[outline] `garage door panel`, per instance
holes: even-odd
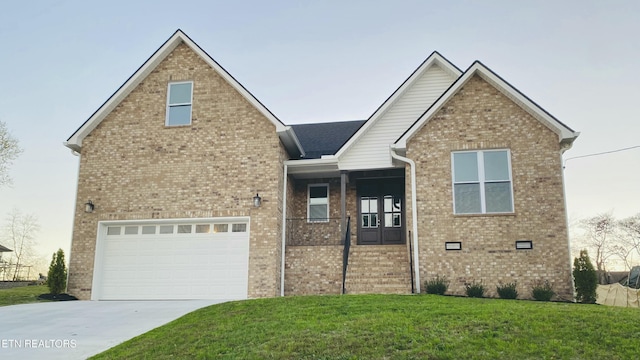
[[[134,300],[151,299],[243,299],[247,297],[248,273],[249,232],[160,234],[159,226],[147,223],[138,225],[126,224],[129,233],[125,234],[125,224],[118,235],[108,235],[101,239],[101,259],[97,263],[95,279],[97,287],[97,299],[130,299]],[[156,233],[144,235],[140,230],[143,226]],[[169,225],[163,222],[162,226],[176,230],[179,224]],[[189,226],[180,228],[188,232]],[[110,223],[109,227],[118,227]],[[191,231],[197,228],[193,225]],[[200,219],[199,224],[205,223]],[[228,229],[232,228],[230,223]]]

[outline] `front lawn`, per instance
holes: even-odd
[[[477,299],[429,295],[347,295],[274,298],[225,303],[201,309],[122,344],[96,356],[95,359],[212,359],[420,359],[626,359],[637,358],[639,353],[640,310],[634,309],[563,303],[548,303],[519,300]]]
[[[39,302],[42,301],[37,298],[40,295],[49,292],[48,287],[44,285],[39,285],[37,286],[26,286],[18,287],[7,289],[0,289],[0,306],[5,306],[19,304]]]

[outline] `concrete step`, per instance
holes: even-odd
[[[405,245],[393,245],[365,246],[362,245],[350,247],[349,264],[347,269],[346,284],[347,293],[354,294],[379,293],[395,293],[402,294],[411,292],[411,276],[410,271],[409,256]]]

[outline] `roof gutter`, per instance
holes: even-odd
[[[410,165],[411,175],[411,195],[412,217],[412,228],[413,234],[412,238],[413,244],[413,255],[415,287],[417,293],[421,293],[420,282],[418,244],[417,198],[416,191],[416,166],[414,161],[408,158],[401,156],[396,153],[396,147],[392,144],[390,147],[390,153],[392,158]]]

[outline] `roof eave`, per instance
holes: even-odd
[[[287,167],[288,174],[298,177],[320,177],[337,176],[340,170],[338,166],[338,159],[334,157],[330,157],[328,158],[296,160],[288,160],[283,163],[288,166]]]
[[[183,32],[179,28],[175,33],[156,50],[106,101],[68,138],[64,145],[79,153],[81,151],[83,139],[98,126],[101,121],[125,98],[130,94],[132,90],[150,74],[180,43],[184,43],[194,51],[236,90],[265,116],[269,120],[274,124],[278,133],[287,130],[285,125],[252,94],[201,48]]]
[[[286,126],[284,130],[277,132],[280,139],[289,154],[293,158],[300,158],[305,156],[306,154],[295,132],[291,126]]]
[[[438,52],[435,51],[427,57],[409,76],[374,112],[368,119],[352,137],[335,153],[338,158],[347,151],[362,135],[368,131],[373,125],[404,93],[424,72],[434,65],[440,66],[445,72],[449,73],[455,77],[459,77],[462,73],[462,71]]]
[[[558,135],[560,143],[566,144],[570,147],[579,134],[561,122],[536,103],[530,99],[479,61],[476,61],[461,75],[429,109],[418,118],[414,123],[395,143],[395,147],[406,151],[406,145],[408,140],[433,116],[448,102],[450,98],[454,95],[475,75],[479,76],[497,89],[504,95],[508,97],[531,115],[552,131]]]

